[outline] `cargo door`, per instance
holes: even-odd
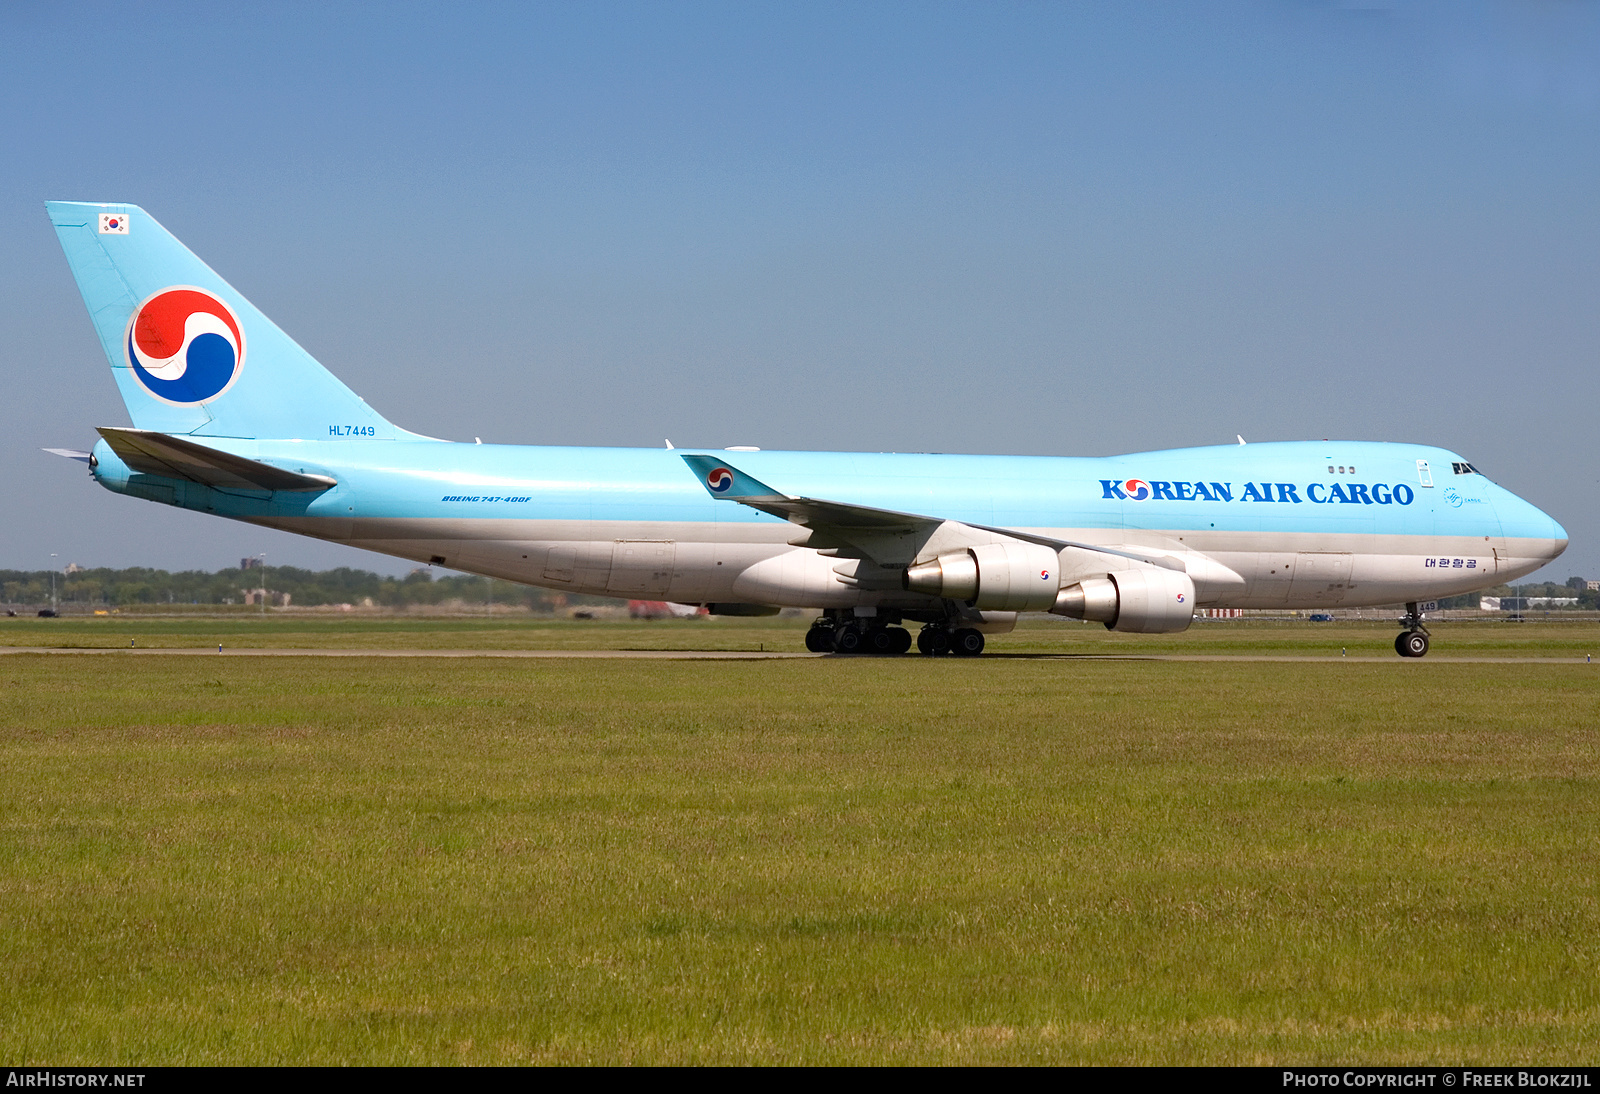
[[[635,541],[619,540],[614,543],[610,576],[606,586],[607,593],[637,597],[662,597],[666,595],[671,580],[675,558],[675,541]]]
[[[1318,553],[1297,553],[1294,572],[1289,592],[1289,607],[1330,605],[1342,601],[1348,590],[1354,554],[1346,553]]]

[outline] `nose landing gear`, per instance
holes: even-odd
[[[1396,637],[1393,647],[1401,657],[1419,658],[1426,655],[1430,646],[1429,635],[1423,623],[1423,613],[1419,611],[1417,602],[1408,602],[1406,614],[1400,620],[1401,625],[1407,628]]]

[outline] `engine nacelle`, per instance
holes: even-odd
[[[946,553],[930,561],[908,567],[903,584],[907,590],[964,602],[985,611],[1050,611],[1059,590],[1059,557],[1050,547],[1015,541],[978,546],[967,550]]]
[[[1186,573],[1154,567],[1110,573],[1103,577],[1087,578],[1061,590],[1051,611],[1072,618],[1104,623],[1108,629],[1138,633],[1165,633],[1185,630],[1193,619],[1195,592],[1194,583]]]

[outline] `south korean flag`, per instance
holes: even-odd
[[[129,219],[126,214],[114,213],[101,213],[99,217],[99,234],[118,234],[125,235],[129,234]]]

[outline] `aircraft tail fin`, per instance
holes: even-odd
[[[326,439],[331,436],[392,437],[405,434],[379,415],[142,209],[132,205],[51,201],[46,206],[136,429],[163,433],[236,438]]]

